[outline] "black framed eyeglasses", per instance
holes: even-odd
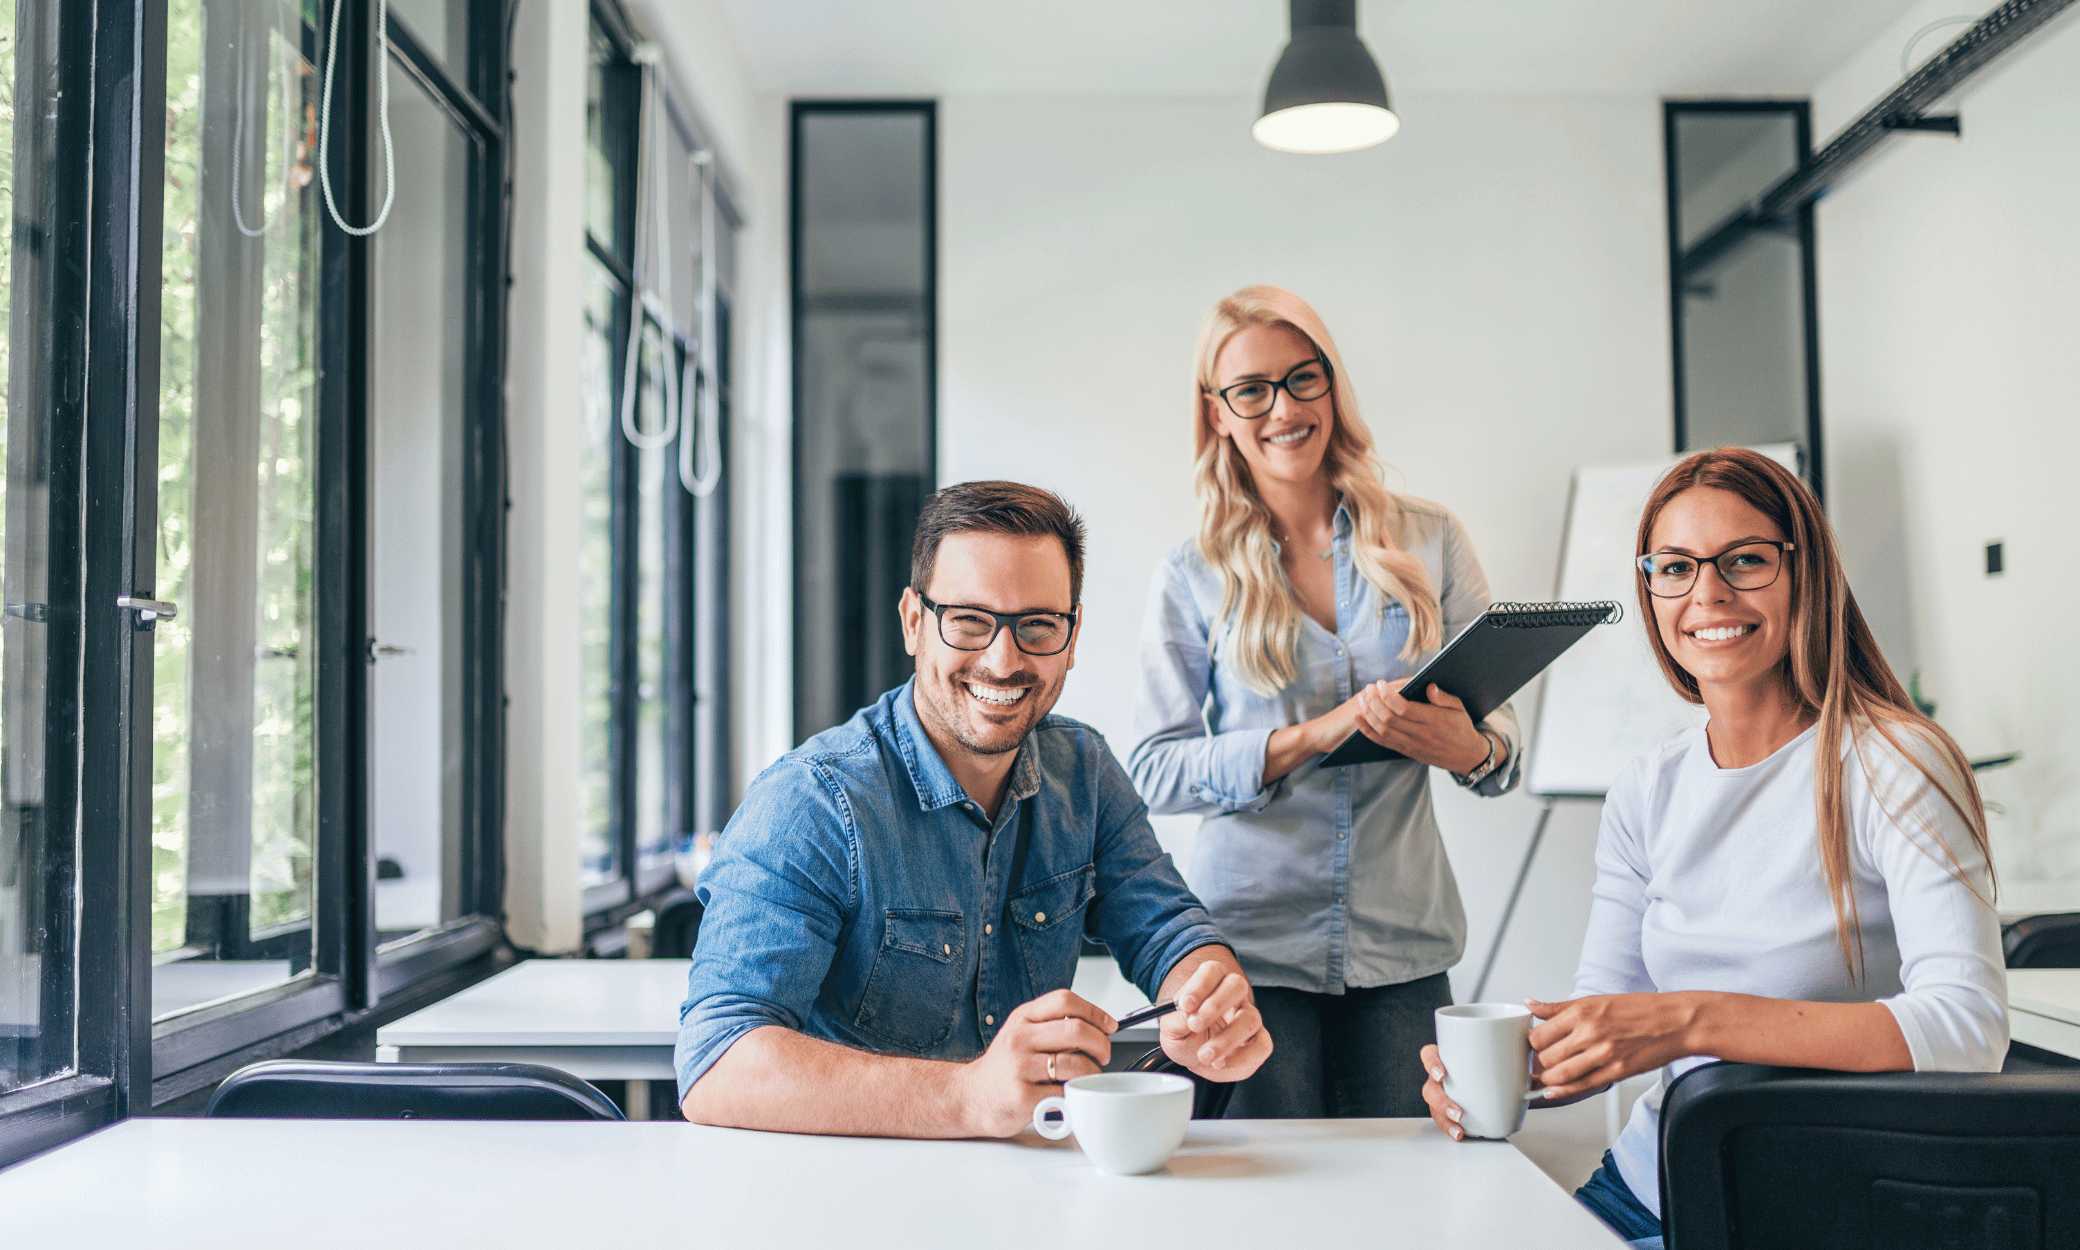
[[[1784,554],[1796,550],[1790,542],[1759,540],[1735,545],[1714,556],[1702,558],[1674,551],[1653,552],[1639,557],[1637,563],[1650,593],[1657,597],[1674,598],[1690,594],[1703,563],[1715,564],[1726,584],[1736,591],[1758,590],[1772,585],[1782,573]]]
[[[1061,653],[1073,638],[1077,615],[1073,609],[1070,613],[1037,612],[1005,614],[969,605],[939,605],[920,592],[918,598],[925,608],[936,615],[940,638],[949,646],[964,651],[983,651],[991,647],[1000,629],[1010,628],[1016,646],[1023,653],[1035,656],[1049,656]]]
[[[1330,391],[1334,373],[1324,357],[1299,364],[1279,380],[1247,380],[1216,391],[1230,412],[1240,419],[1253,420],[1266,416],[1275,404],[1277,392],[1283,388],[1295,401],[1306,402],[1321,398]]]

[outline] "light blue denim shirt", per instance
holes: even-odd
[[[1100,734],[1059,715],[1042,718],[1020,749],[998,817],[990,823],[945,766],[921,728],[908,681],[840,726],[817,735],[764,770],[728,825],[697,890],[705,906],[674,1058],[681,1097],[740,1037],[769,1024],[870,1051],[962,1061],[981,1055],[1013,1008],[1072,982],[1085,932],[1107,944],[1126,976],[1153,999],[1172,966],[1192,949],[1224,941],[1150,830],[1146,809]],[[1029,842],[1019,883],[1010,883],[1018,823],[1030,808]]]
[[[1169,552],[1156,575],[1143,630],[1130,774],[1152,812],[1204,814],[1192,856],[1191,879],[1254,984],[1326,993],[1412,981],[1450,968],[1464,952],[1463,907],[1432,810],[1429,768],[1407,759],[1324,769],[1317,755],[1268,787],[1260,783],[1272,731],[1327,713],[1371,681],[1407,677],[1436,654],[1424,651],[1412,665],[1399,657],[1410,623],[1403,605],[1381,594],[1357,572],[1351,558],[1352,520],[1339,505],[1333,545],[1338,629],[1333,635],[1304,614],[1297,642],[1297,680],[1271,699],[1251,690],[1220,658],[1233,626],[1212,629],[1223,597],[1220,578],[1191,539]],[[1448,641],[1490,605],[1490,592],[1470,539],[1456,517],[1439,505],[1402,496],[1401,544],[1424,564],[1442,598],[1443,640]],[[1481,723],[1508,742],[1510,761],[1476,787],[1481,794],[1499,795],[1517,784],[1521,739],[1513,710],[1506,704]]]

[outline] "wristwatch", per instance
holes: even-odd
[[[1488,740],[1489,750],[1485,759],[1477,766],[1468,772],[1452,774],[1457,783],[1463,787],[1471,788],[1477,786],[1495,771],[1499,761],[1498,754],[1502,748],[1502,741],[1497,733],[1481,727],[1478,731]]]

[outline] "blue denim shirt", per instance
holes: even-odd
[[[1126,976],[1153,999],[1169,971],[1188,951],[1223,940],[1150,830],[1145,807],[1098,732],[1058,715],[1042,718],[1019,750],[1005,800],[992,824],[948,770],[924,734],[907,682],[840,726],[812,738],[771,766],[752,785],[697,887],[705,909],[674,1058],[681,1097],[743,1035],[770,1024],[869,1051],[964,1061],[983,1053],[1012,1008],[1071,983],[1085,932],[1106,943]],[[1019,822],[1029,809],[1032,818],[1021,880],[1009,882]]]
[[[1464,911],[1431,806],[1431,769],[1408,759],[1324,769],[1316,756],[1267,787],[1262,782],[1268,739],[1276,729],[1326,714],[1372,681],[1409,676],[1436,652],[1400,659],[1410,622],[1402,604],[1382,597],[1353,565],[1351,516],[1339,505],[1333,542],[1337,627],[1333,634],[1304,613],[1296,642],[1297,680],[1271,698],[1252,691],[1220,657],[1234,630],[1231,622],[1214,627],[1223,596],[1220,577],[1190,540],[1172,550],[1155,576],[1143,632],[1130,771],[1153,812],[1202,814],[1190,876],[1253,983],[1340,995],[1346,988],[1403,983],[1446,970],[1459,960],[1465,941]],[[1401,545],[1423,563],[1441,597],[1443,640],[1450,640],[1490,605],[1489,589],[1471,542],[1457,518],[1439,505],[1402,495]],[[1499,795],[1517,784],[1522,745],[1514,712],[1507,703],[1481,723],[1508,742],[1510,761],[1477,785],[1483,795]]]

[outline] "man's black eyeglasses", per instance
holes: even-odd
[[[1725,583],[1734,590],[1757,590],[1771,586],[1780,575],[1784,564],[1783,554],[1795,550],[1793,543],[1759,540],[1739,544],[1711,557],[1702,558],[1678,552],[1660,551],[1639,557],[1637,563],[1650,593],[1657,597],[1674,598],[1690,594],[1703,564],[1714,564]]]
[[[1228,408],[1236,417],[1247,420],[1259,419],[1267,415],[1275,404],[1277,392],[1283,388],[1295,401],[1308,402],[1328,394],[1334,375],[1326,359],[1317,358],[1298,365],[1279,380],[1247,380],[1216,391]]]
[[[965,651],[985,651],[991,646],[1000,630],[1009,627],[1018,650],[1028,655],[1049,656],[1062,652],[1072,639],[1077,617],[1074,611],[1066,614],[1049,612],[1006,614],[968,605],[939,605],[920,592],[919,601],[937,617],[939,635],[948,646]]]

